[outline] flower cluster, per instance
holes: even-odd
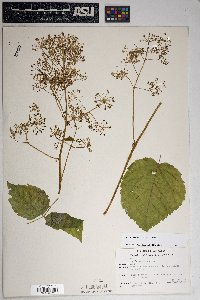
[[[100,135],[104,135],[105,137],[106,131],[106,130],[111,128],[110,124],[109,126],[108,123],[108,122],[104,120],[101,122],[96,122],[98,121],[91,122],[89,123],[88,128],[100,134]]]
[[[18,124],[14,124],[14,126],[12,127],[10,127],[11,138],[15,139],[17,142],[17,138],[20,134],[20,136],[25,135],[25,136],[27,140],[27,136],[30,130],[36,135],[39,133],[42,133],[46,126],[46,118],[43,118],[40,112],[40,110],[38,106],[34,103],[33,102],[32,106],[29,106],[30,112],[29,111],[28,121],[23,123]]]
[[[51,57],[51,61],[56,65],[62,65],[62,64],[64,60],[65,65],[74,65],[80,61],[84,62],[85,58],[82,53],[83,53],[83,44],[81,44],[76,36],[70,34],[66,35],[62,32],[61,34],[57,35],[48,35],[47,38],[41,37],[43,38],[36,38],[35,40],[36,44],[32,46],[32,50],[36,51],[39,50],[45,51],[41,54],[43,58],[48,56]]]
[[[81,74],[80,70],[76,67],[76,63],[85,61],[83,54],[83,44],[81,44],[76,36],[62,33],[58,35],[49,35],[45,38],[36,39],[33,48],[34,51],[39,51],[41,55],[38,59],[36,63],[32,65],[32,74],[35,81],[34,86],[38,91],[44,90],[51,94],[55,98],[57,106],[62,114],[63,119],[67,121],[67,125],[74,129],[78,130],[82,125],[85,122],[90,130],[100,133],[100,135],[105,134],[106,129],[110,128],[106,121],[98,122],[94,115],[93,110],[100,108],[109,109],[113,106],[114,98],[109,95],[109,90],[106,95],[97,93],[94,100],[95,104],[95,107],[89,110],[83,105],[80,96],[80,90],[73,90],[69,91],[68,89],[75,81],[79,80],[83,81],[87,78],[85,74]],[[50,128],[51,132],[50,137],[55,137],[56,139],[55,147],[58,148],[63,138],[63,132],[57,125],[54,128]],[[90,143],[88,140],[80,139],[78,143],[86,145],[90,149]],[[65,98],[64,105],[63,102],[63,98]]]
[[[86,61],[82,54],[83,50],[83,45],[79,44],[78,38],[73,35],[65,35],[63,32],[59,35],[50,36],[52,35],[48,35],[47,39],[43,37],[39,39],[36,39],[36,44],[32,49],[36,51],[41,51],[41,56],[36,63],[31,66],[31,74],[35,82],[32,88],[36,88],[39,92],[41,89],[46,90],[48,89],[55,95],[59,90],[63,91],[74,83],[75,81],[80,80],[82,81],[87,79],[86,74],[81,74],[80,70],[74,66],[81,61]]]
[[[99,107],[103,107],[105,111],[107,108],[110,109],[112,108],[114,101],[115,103],[114,97],[110,96],[109,97],[109,92],[107,89],[107,94],[103,93],[104,94],[97,93],[95,96],[95,100],[94,102],[96,103],[96,107],[101,108]]]
[[[33,102],[32,106],[29,106],[30,110],[29,117],[28,126],[32,128],[33,133],[35,133],[36,135],[40,132],[41,134],[42,132],[46,126],[45,124],[46,122],[46,118],[43,118],[40,112],[40,110],[38,106],[34,103]]]
[[[94,111],[102,107],[104,110],[112,108],[114,101],[115,103],[114,97],[110,96],[108,89],[107,92],[102,94],[98,93],[95,96],[95,105],[91,110],[87,110],[85,106],[81,104],[82,102],[80,96],[80,90],[73,90],[67,92],[67,112],[64,110],[63,115],[65,121],[67,117],[67,126],[71,127],[70,132],[73,128],[77,131],[85,123],[89,129],[98,133],[105,136],[106,130],[112,127],[104,120],[101,122],[97,121],[96,117],[94,115]],[[50,137],[56,137],[56,142],[54,145],[56,150],[61,143],[63,138],[64,138],[65,143],[70,145],[72,142],[71,148],[87,148],[91,153],[91,142],[89,137],[85,138],[74,138],[70,136],[68,137],[63,137],[63,131],[56,125],[52,128],[50,128],[51,132]]]
[[[158,83],[158,78],[157,78],[153,81],[148,81],[147,84],[149,86],[148,91],[150,91],[153,97],[154,96],[158,95],[163,92],[163,87],[166,88],[165,81],[160,83]]]
[[[44,61],[38,60],[37,63],[32,65],[32,72],[33,78],[35,82],[33,86],[33,88],[38,90],[39,91],[43,89],[45,90],[49,89],[53,94],[56,94],[59,90],[64,91],[67,87],[71,86],[74,82],[78,80],[83,81],[87,79],[87,76],[80,73],[80,70],[70,66],[71,67],[66,67],[65,70],[60,69],[60,70],[55,68],[51,66],[48,71],[46,71],[48,63],[47,61],[45,66],[46,67],[40,66],[45,64]]]
[[[27,123],[21,123],[19,124],[14,124],[14,126],[12,127],[10,127],[10,137],[15,140],[17,141],[17,136],[20,135],[20,136],[24,134],[26,135],[28,133],[29,129],[29,127]]]
[[[111,75],[117,79],[123,80],[121,79],[123,79],[128,75],[128,71],[124,68],[123,70],[115,71],[117,72],[112,72]]]
[[[158,60],[163,64],[166,65],[169,63],[167,59],[166,60],[166,56],[169,52],[169,47],[171,47],[171,39],[166,35],[168,34],[164,33],[164,37],[159,35],[151,34],[149,32],[148,36],[144,35],[142,40],[140,41],[143,41],[147,43],[149,47],[149,52],[152,54],[156,55]]]
[[[63,135],[63,131],[56,125],[55,124],[54,128],[51,128],[50,126],[50,130],[51,132],[50,137],[54,137],[59,140],[61,140],[61,139]]]
[[[126,68],[123,68],[118,71],[110,73],[117,79],[123,80],[122,79],[126,78],[130,81],[131,81],[129,77],[126,75],[129,75],[128,66],[127,67],[128,64],[133,66],[135,72],[138,78],[140,77],[140,71],[137,70],[139,65],[139,67],[142,70],[145,62],[149,60],[157,59],[159,61],[163,64],[166,65],[168,64],[168,61],[166,57],[169,52],[169,48],[171,47],[171,41],[169,37],[168,38],[165,32],[163,36],[157,35],[149,33],[148,35],[143,35],[143,38],[140,40],[141,46],[137,46],[135,43],[134,46],[131,50],[126,45],[122,51],[122,52],[125,56],[122,61],[126,66]],[[136,64],[138,64],[138,65],[136,69]]]
[[[123,60],[126,64],[136,64],[142,60],[140,59],[142,59],[145,52],[145,49],[142,47],[138,47],[135,45],[134,44],[134,48],[130,50],[129,50],[126,45],[122,51],[123,54],[124,52],[126,56],[125,57]]]
[[[74,124],[75,123],[82,123],[85,119],[87,122],[88,118],[88,114],[85,106],[81,105],[77,103],[73,104],[69,104],[68,109],[69,112],[68,113],[69,117],[68,118],[69,123],[72,122],[72,127]]]
[[[86,74],[82,74],[78,67],[80,62],[84,62],[85,58],[83,55],[83,44],[80,43],[77,36],[62,33],[57,35],[49,35],[46,37],[36,38],[32,49],[39,55],[36,60],[31,66],[31,74],[34,81],[33,88],[38,92],[42,90],[48,93],[51,97],[62,121],[63,127],[56,125],[50,128],[50,137],[54,144],[57,154],[52,156],[36,146],[30,140],[29,131],[31,130],[36,135],[44,130],[46,119],[42,117],[39,107],[34,103],[30,108],[30,112],[28,116],[28,122],[17,124],[10,128],[11,138],[15,139],[19,135],[23,135],[23,143],[42,154],[56,161],[58,165],[58,195],[61,191],[63,176],[65,172],[71,150],[76,149],[84,148],[91,152],[91,142],[89,137],[80,137],[80,130],[84,125],[91,130],[97,132],[101,135],[105,135],[106,130],[111,128],[105,120],[101,122],[97,121],[94,111],[100,108],[109,109],[113,106],[114,98],[109,95],[109,91],[105,94],[96,93],[92,109],[88,109],[84,106],[84,102],[80,94],[80,90],[71,90],[71,86],[77,81],[83,81],[87,79]]]
[[[64,135],[64,134],[63,130],[60,129],[58,125],[54,125],[53,129],[51,126],[50,128],[51,134],[50,132],[50,137],[54,137],[56,140],[56,142],[54,144],[55,149],[59,149],[58,148],[61,144],[62,143],[62,139],[65,138]]]
[[[81,104],[81,99],[80,101],[78,95],[80,92],[80,90],[74,91],[74,90],[68,93],[68,110],[67,119],[70,124],[71,124],[72,128],[74,125],[79,126],[78,124],[85,122],[90,130],[100,133],[100,135],[105,135],[105,130],[111,128],[105,120],[101,121],[103,122],[98,122],[95,116],[94,115],[94,111],[102,107],[104,110],[112,108],[114,101],[115,103],[114,97],[110,96],[109,92],[107,89],[107,93],[101,93],[103,94],[98,93],[95,95],[95,99],[94,101],[96,105],[92,109],[88,110],[87,111],[86,107]]]

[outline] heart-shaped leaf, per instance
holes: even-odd
[[[185,198],[185,186],[180,173],[175,167],[167,163],[157,163],[153,158],[146,158],[137,160],[130,165],[121,182],[121,203],[129,217],[135,221],[139,227],[146,231],[158,224],[180,207]]]
[[[82,242],[83,221],[83,220],[72,217],[68,214],[66,213],[62,213],[52,212],[45,217],[46,221],[46,225],[47,225],[57,230],[61,229],[74,237],[78,239]]]
[[[7,184],[9,191],[9,195],[12,196],[8,199],[15,213],[22,217],[27,219],[28,220],[32,220],[41,215],[44,214],[47,209],[48,209],[50,200],[49,200],[48,196],[45,192],[45,191],[35,186],[29,185],[17,185],[7,182]]]

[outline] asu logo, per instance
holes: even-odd
[[[74,12],[73,16],[78,16],[82,17],[87,16],[87,17],[89,16],[94,17],[94,7],[76,7],[74,8]]]

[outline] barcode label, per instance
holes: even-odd
[[[38,285],[31,285],[31,296],[40,296],[45,295],[43,296],[54,295],[63,295],[64,293],[64,285],[62,284],[51,284],[43,285],[45,284],[42,284]]]

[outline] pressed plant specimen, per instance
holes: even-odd
[[[58,111],[62,125],[54,124],[49,129],[49,136],[55,140],[52,153],[48,153],[40,146],[33,144],[31,140],[32,133],[36,135],[41,134],[47,129],[46,120],[42,115],[38,104],[34,103],[29,107],[29,113],[25,122],[17,124],[10,128],[11,137],[16,141],[20,140],[25,144],[34,150],[47,157],[57,164],[58,194],[61,194],[63,180],[70,154],[73,150],[78,151],[84,149],[92,151],[91,141],[89,136],[84,137],[79,134],[81,128],[85,126],[101,135],[105,135],[106,132],[110,127],[105,120],[98,121],[94,113],[99,109],[107,110],[113,106],[114,98],[110,96],[109,91],[105,93],[95,93],[93,105],[87,109],[82,103],[81,93],[79,89],[72,89],[71,86],[78,81],[85,81],[87,78],[86,74],[82,74],[77,65],[85,60],[83,53],[83,44],[80,43],[78,37],[70,34],[66,35],[62,33],[58,35],[49,35],[46,37],[36,38],[32,50],[36,52],[39,56],[36,62],[31,67],[31,74],[34,80],[33,89],[40,93],[45,92],[51,96],[52,101],[49,105]],[[48,196],[45,196],[45,203],[39,211],[30,215],[33,217],[45,217],[46,224],[56,229],[62,229],[73,235],[73,229],[77,222],[79,236],[80,234],[81,220],[76,219],[66,214],[53,213],[46,215],[49,210],[49,203]],[[19,196],[15,193],[29,193],[29,196],[34,198],[36,194],[41,193],[44,197],[45,192],[41,190],[39,192],[37,187],[35,191],[31,185],[15,186],[8,183],[13,199],[10,200],[14,210],[18,212],[17,206],[19,202]],[[25,203],[20,204],[20,210],[23,210]],[[27,207],[31,208],[31,201]],[[25,215],[19,211],[19,215]]]
[[[150,33],[143,36],[139,45],[134,44],[133,48],[129,50],[126,45],[122,51],[124,56],[123,63],[125,66],[115,72],[110,73],[118,80],[127,80],[130,84],[130,88],[132,92],[132,145],[123,169],[115,189],[107,207],[103,214],[107,214],[114,200],[120,185],[121,187],[121,203],[129,217],[135,221],[143,230],[147,231],[164,219],[181,205],[185,196],[185,187],[179,171],[173,166],[167,163],[160,163],[151,158],[144,158],[136,161],[129,165],[134,152],[138,145],[142,140],[150,124],[155,117],[160,108],[162,103],[158,102],[152,113],[138,136],[134,133],[137,122],[135,114],[135,103],[137,100],[137,91],[139,90],[149,94],[153,97],[157,98],[162,92],[166,85],[165,81],[161,82],[158,78],[148,80],[146,86],[140,86],[140,80],[145,69],[146,64],[153,64],[154,61],[160,62],[163,66],[167,66],[169,62],[167,58],[171,45],[171,39],[167,36],[165,32],[163,36]]]

